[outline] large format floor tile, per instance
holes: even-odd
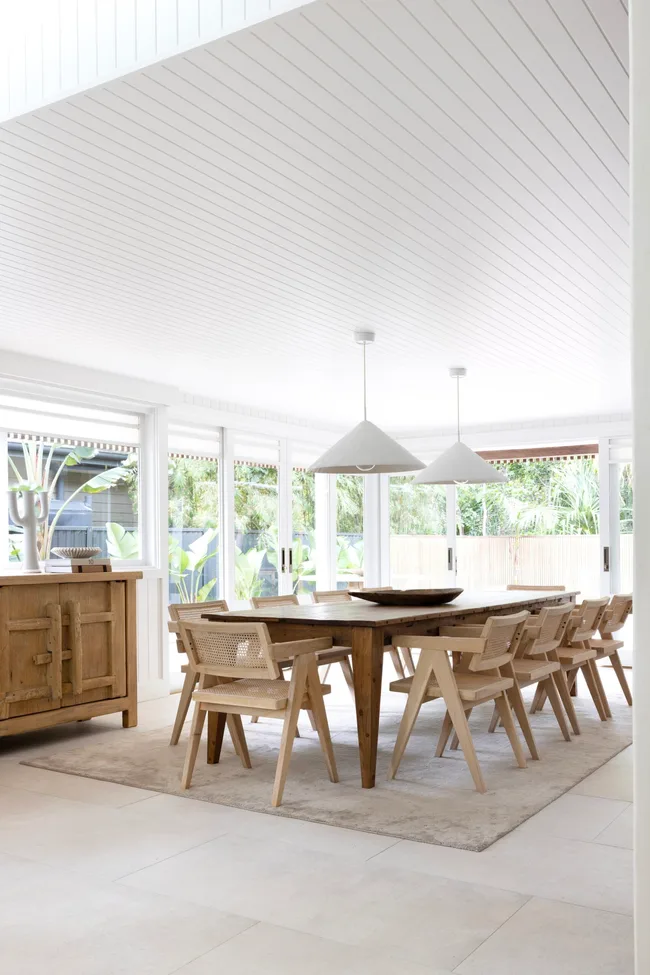
[[[633,842],[634,812],[632,806],[628,806],[625,811],[618,816],[612,823],[597,836],[595,841],[598,843],[631,850],[633,849]]]
[[[560,975],[634,975],[632,918],[546,900],[532,899],[454,971],[461,975]]]
[[[0,851],[87,874],[96,879],[112,880],[190,848],[224,833],[226,829],[216,817],[191,831],[158,823],[155,816],[147,816],[136,811],[141,803],[114,809],[27,791],[0,787]],[[156,801],[145,799],[143,803]]]
[[[3,882],[0,888],[0,915],[2,919],[2,936],[0,940],[0,971],[13,975],[118,975],[170,975],[188,962],[242,931],[252,924],[251,920],[195,906],[185,902],[112,884],[96,884],[82,880],[74,873],[6,856],[0,860]]]
[[[515,893],[377,865],[377,856],[367,863],[347,861],[342,857],[299,849],[289,844],[229,834],[122,879],[121,884],[169,895],[348,944],[380,948],[419,963],[452,969],[524,903],[524,898]]]
[[[0,785],[8,787],[100,805],[118,808],[155,796],[154,792],[113,783],[77,776],[72,776],[47,770],[30,767],[16,763],[3,765],[0,774]]]
[[[632,914],[632,851],[594,843],[546,835],[533,835],[523,831],[515,831],[480,854],[408,842],[397,844],[377,856],[372,863],[415,870],[468,882],[490,885],[528,895],[560,900],[593,908],[625,914]]]
[[[585,841],[593,840],[628,808],[628,804],[621,801],[580,794],[568,793],[554,801],[519,827],[517,833],[525,832],[532,837],[536,835],[548,835]]]
[[[450,971],[422,965],[375,950],[346,945],[270,924],[260,923],[192,962],[180,970],[179,975],[214,975],[218,972],[247,973],[263,973],[267,975],[339,975],[433,975],[451,975]]]
[[[628,802],[633,801],[633,777],[626,759],[617,764],[615,759],[591,774],[570,791],[574,794],[592,796]]]

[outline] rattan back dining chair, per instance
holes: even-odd
[[[580,734],[579,725],[564,673],[557,657],[557,648],[561,645],[573,612],[572,604],[562,604],[558,606],[543,607],[538,615],[530,616],[511,666],[520,689],[533,685],[543,688],[549,698],[559,727],[565,740],[571,740],[567,717],[575,734]],[[500,721],[498,712],[495,708],[489,730],[494,733]]]
[[[330,781],[337,782],[338,777],[323,697],[330,689],[319,680],[316,654],[332,646],[329,638],[308,639],[276,644],[272,644],[266,624],[260,623],[230,623],[190,622],[180,624],[184,644],[187,648],[192,668],[199,676],[199,688],[192,694],[195,706],[190,737],[181,782],[183,790],[190,787],[206,713],[215,712],[218,716],[212,757],[214,765],[219,762],[225,726],[228,725],[234,747],[245,768],[252,768],[241,719],[242,714],[278,718],[284,722],[272,796],[272,806],[279,806],[282,800],[300,709],[307,709],[313,714]],[[292,660],[291,681],[280,680],[280,661]]]
[[[388,775],[389,780],[395,777],[422,704],[432,700],[443,699],[447,708],[435,755],[441,758],[452,730],[457,734],[477,791],[484,793],[486,788],[474,746],[466,714],[479,704],[493,700],[503,723],[519,768],[526,768],[526,760],[517,733],[507,694],[514,686],[514,677],[501,675],[515,656],[529,613],[525,611],[515,614],[491,617],[479,627],[442,627],[446,635],[433,636],[397,635],[393,638],[395,645],[420,648],[420,655],[414,676],[392,682],[389,689],[409,694],[398,733]],[[467,637],[461,633],[470,628],[474,633]],[[450,652],[454,660],[453,670],[449,657]],[[481,635],[474,635],[477,628]]]
[[[168,609],[170,620],[168,624],[168,630],[176,635],[177,651],[183,654],[187,653],[183,643],[180,631],[180,621],[190,622],[200,620],[205,612],[228,612],[228,606],[226,600],[214,600],[207,602],[169,604]],[[175,720],[170,741],[171,746],[177,745],[191,702],[193,691],[198,681],[198,675],[194,672],[189,663],[181,665],[181,672],[185,675]]]
[[[611,710],[596,666],[597,650],[590,645],[590,641],[594,638],[609,604],[609,596],[585,600],[574,609],[561,644],[555,652],[565,674],[570,692],[577,679],[578,671],[582,672],[599,717],[605,722],[611,715]],[[538,686],[531,708],[531,714],[542,709],[546,699],[545,689]]]
[[[633,599],[632,594],[619,594],[613,596],[600,622],[599,629],[600,639],[590,639],[590,647],[596,649],[596,661],[608,659],[618,679],[627,702],[631,706],[633,701],[631,692],[619,654],[619,650],[624,646],[624,641],[615,639],[613,635],[622,629],[633,609]]]

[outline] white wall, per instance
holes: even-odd
[[[162,59],[203,44],[307,3],[312,0],[21,0],[0,0],[0,122],[123,75]]]

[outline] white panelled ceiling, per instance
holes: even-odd
[[[621,0],[333,0],[320,2],[10,122],[0,128],[0,347],[173,383],[199,394],[339,426],[361,419],[360,352],[351,340],[354,327],[374,328],[378,342],[369,352],[369,417],[395,431],[449,426],[455,410],[448,366],[465,365],[469,372],[463,399],[465,420],[484,423],[629,410],[628,349],[628,123],[627,12]]]

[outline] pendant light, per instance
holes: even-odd
[[[365,474],[370,473],[399,473],[422,470],[425,465],[367,418],[366,373],[366,345],[374,343],[376,333],[369,331],[355,331],[354,335],[355,341],[363,347],[363,420],[328,450],[308,469],[313,472],[322,473]]]
[[[457,441],[423,470],[414,477],[415,483],[430,484],[460,484],[506,482],[506,475],[488,463],[461,441],[460,436],[460,380],[466,376],[466,369],[458,367],[450,369],[450,376],[457,381]]]

